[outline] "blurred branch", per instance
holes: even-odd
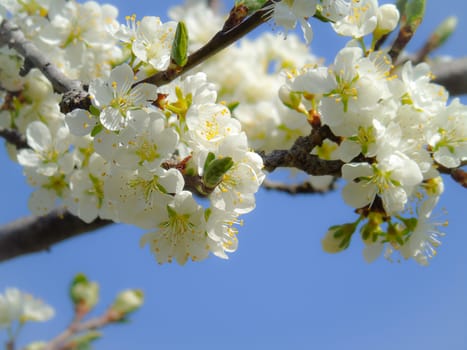
[[[438,169],[440,173],[450,175],[453,180],[462,186],[462,187],[467,188],[467,173],[465,170],[461,169],[462,167],[467,166],[467,161],[463,161],[465,162],[461,162],[460,166],[457,168],[447,168],[438,164]]]
[[[15,129],[1,128],[0,129],[0,137],[4,138],[7,142],[13,145],[18,149],[26,148],[30,148],[25,137]]]
[[[463,57],[461,58],[453,59],[448,61],[430,62],[431,68],[432,66],[432,71],[435,76],[434,82],[438,84],[442,85],[449,91],[450,95],[454,96],[458,95],[467,94],[467,57]]]
[[[207,4],[214,12],[218,12],[220,8],[220,0],[207,0]]]
[[[459,169],[453,169],[450,174],[453,179],[462,186],[462,187],[467,188],[467,172],[463,170],[458,168]]]
[[[78,81],[69,79],[54,65],[50,62],[40,50],[31,42],[26,39],[20,28],[5,18],[0,26],[0,46],[8,45],[9,48],[13,49],[23,56],[25,60],[34,67],[38,68],[49,80],[52,84],[55,91],[59,93],[81,88],[81,83]]]
[[[90,99],[87,92],[83,90],[81,82],[70,79],[64,74],[53,64],[48,59],[34,44],[26,39],[22,31],[14,24],[5,18],[0,25],[0,47],[6,45],[10,48],[18,52],[25,60],[25,65],[29,68],[36,67],[44,74],[51,83],[55,92],[65,94],[60,105],[62,113],[65,113],[77,108],[87,109],[90,105]]]
[[[51,246],[62,241],[97,229],[108,225],[113,222],[106,220],[98,219],[88,224],[83,221],[62,208],[56,209],[44,216],[39,217],[31,216],[19,219],[0,227],[0,261],[4,261],[19,256],[40,251],[49,250]]]
[[[324,194],[335,189],[335,181],[333,181],[329,184],[328,188],[320,189],[322,188],[315,188],[311,183],[307,181],[299,184],[289,184],[280,182],[276,182],[268,180],[265,180],[262,185],[263,188],[267,190],[272,190],[287,193],[292,195],[299,194]]]
[[[90,319],[82,323],[80,319],[73,322],[69,327],[46,345],[42,350],[60,350],[73,349],[77,348],[74,342],[73,337],[78,334],[96,330],[105,326],[112,323],[117,322],[122,318],[111,310],[107,310],[103,315]]]

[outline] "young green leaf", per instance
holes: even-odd
[[[171,53],[171,58],[177,65],[181,67],[185,66],[188,60],[188,31],[186,26],[183,21],[179,21],[177,25],[176,31]]]

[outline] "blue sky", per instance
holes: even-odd
[[[104,338],[95,344],[98,350],[151,349],[177,350],[186,349],[305,349],[338,350],[344,349],[377,350],[439,349],[462,350],[467,348],[467,234],[463,220],[466,215],[465,190],[446,178],[446,191],[437,210],[440,222],[446,218],[450,221],[439,254],[426,269],[411,261],[390,263],[383,259],[368,265],[362,257],[362,244],[356,239],[348,250],[338,255],[328,255],[321,251],[320,240],[328,227],[354,218],[351,208],[344,204],[338,191],[325,196],[290,196],[280,193],[260,191],[257,197],[257,208],[247,216],[239,234],[239,249],[226,261],[214,258],[181,267],[177,265],[158,265],[147,249],[139,249],[139,239],[144,231],[125,225],[114,225],[54,246],[51,251],[19,258],[0,264],[0,293],[6,286],[15,286],[42,298],[55,307],[57,314],[54,319],[46,323],[26,325],[18,344],[23,345],[33,340],[49,339],[61,331],[72,315],[67,293],[69,283],[75,273],[82,272],[101,284],[101,301],[95,313],[102,312],[119,290],[138,287],[145,291],[145,306],[132,316],[130,324],[110,326],[104,329]],[[0,224],[28,214],[26,202],[30,192],[20,168],[7,159],[5,150],[0,150],[0,191],[3,199],[0,203]],[[467,13],[467,2],[452,0],[428,1],[426,18],[412,46],[416,49],[439,22],[448,15]],[[179,1],[160,1],[154,2],[113,0],[121,14],[160,15],[164,20],[167,7]],[[328,61],[340,47],[322,26],[315,26],[315,38],[311,46],[315,54],[326,57]],[[459,30],[438,54],[466,55],[467,20],[459,18]],[[443,214],[442,208],[447,208],[448,214]]]

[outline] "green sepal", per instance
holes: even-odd
[[[169,218],[173,218],[173,217],[177,216],[177,212],[170,206],[168,205],[166,206]]]
[[[207,208],[204,213],[204,217],[206,222],[208,222],[209,218],[210,217],[212,213],[212,209],[211,208]]]
[[[89,108],[89,112],[93,115],[97,117],[99,116],[101,111],[96,107],[92,105]]]
[[[228,102],[227,107],[231,113],[240,105],[240,102],[236,101],[230,103],[229,104]]]
[[[332,22],[330,23],[334,22],[322,15],[322,13],[320,9],[318,8],[313,16],[313,17],[318,20],[325,23]],[[319,5],[317,6],[319,7]]]
[[[104,127],[103,126],[103,125],[99,123],[100,124],[98,124],[93,128],[91,132],[91,136],[94,137],[102,131]]]
[[[213,188],[217,186],[221,182],[223,177],[228,170],[234,165],[234,163],[231,157],[226,157],[218,159],[212,160],[206,168],[205,172],[203,174],[203,181],[205,186],[209,188]]]
[[[180,67],[185,66],[188,60],[188,31],[186,26],[183,21],[179,21],[177,25],[175,36],[172,47],[171,56],[172,60]]]

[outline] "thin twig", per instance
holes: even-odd
[[[144,83],[148,83],[160,86],[168,83],[184,73],[198,65],[235,42],[262,24],[269,20],[270,7],[274,2],[270,0],[265,3],[262,8],[236,26],[226,31],[220,31],[206,44],[198,50],[191,54],[188,58],[187,64],[182,67],[170,67],[166,70],[162,71],[139,82],[136,84]]]
[[[73,341],[72,337],[80,333],[97,329],[102,328],[110,323],[118,321],[119,317],[113,311],[109,309],[102,316],[96,317],[84,322],[74,322],[64,331],[48,343],[42,350],[61,350],[69,348],[69,343]]]

